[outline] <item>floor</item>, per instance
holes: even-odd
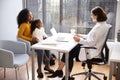
[[[26,66],[23,66],[18,69],[18,80],[32,80],[31,67],[31,58],[30,58],[28,63],[29,67],[28,66],[29,70],[29,79],[28,79],[26,70]],[[3,68],[0,68],[0,80],[15,80],[15,71],[12,67],[12,70],[11,68],[7,68],[6,71],[6,78],[4,78],[4,76],[3,71],[4,73]],[[109,65],[94,65],[93,68],[94,71],[99,71],[105,73],[108,78],[109,74]],[[84,70],[81,66],[81,62],[77,62],[75,61],[74,67],[71,74],[74,74],[80,72],[85,71],[87,68]],[[43,69],[44,74],[44,78],[40,79],[37,78],[37,74],[36,71],[35,72],[35,80],[60,80],[62,79],[57,77],[55,78],[49,78],[46,76],[51,75],[45,72],[44,71]],[[76,76],[75,79],[76,80],[84,80],[85,75],[84,77],[84,75],[80,76]],[[53,66],[50,67],[54,70],[56,70],[58,66],[58,62],[56,59],[56,64]],[[35,57],[35,70],[37,69],[37,60]],[[103,80],[103,76],[98,76],[101,77],[102,80]],[[112,80],[115,80],[114,76],[113,78],[112,76]],[[97,80],[93,78],[92,78],[92,80]],[[44,68],[44,63],[42,67]],[[64,69],[63,70],[64,72]]]

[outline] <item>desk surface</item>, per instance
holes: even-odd
[[[40,42],[31,46],[32,49],[37,49],[50,50],[55,50],[61,52],[67,53],[78,43],[73,40],[73,36],[71,34],[67,33],[59,33],[60,36],[64,36],[70,39],[69,40],[68,42],[58,42],[54,39],[56,39],[56,36],[48,37],[46,41],[46,43],[49,43],[47,44],[44,44]],[[49,44],[50,42],[52,44]]]
[[[110,57],[110,61],[115,62],[120,62],[120,42],[114,42],[113,44],[113,48],[112,53]]]

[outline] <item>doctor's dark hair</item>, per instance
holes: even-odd
[[[35,29],[35,28],[39,27],[37,26],[38,22],[41,22],[42,23],[40,19],[36,19],[36,20],[31,21],[31,35]]]
[[[93,8],[91,11],[92,14],[96,16],[97,16],[97,20],[98,22],[102,22],[107,20],[107,16],[105,12],[101,7],[97,6],[98,7]]]
[[[28,15],[30,11],[29,10],[25,8],[26,9],[21,10],[18,15],[17,17],[17,21],[18,27],[19,28],[22,23],[30,21],[28,19]]]

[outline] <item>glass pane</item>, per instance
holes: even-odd
[[[43,20],[42,14],[42,10],[43,12],[42,7],[42,0],[38,0],[38,13],[36,12],[34,13],[38,14],[38,17],[37,18],[41,19],[43,22],[42,18]]]
[[[61,30],[62,28],[62,32],[70,32],[70,29],[75,28],[77,24],[76,19],[77,21],[77,0],[63,0],[63,15],[62,26]]]
[[[42,0],[26,0],[26,4],[28,9],[32,12],[35,19],[38,18],[42,19],[42,13],[41,15],[42,9]]]
[[[59,24],[60,20],[59,22],[60,18],[59,20],[60,15],[59,12],[60,14],[59,10],[60,12],[60,0],[46,0],[46,21],[47,33],[51,33],[49,32],[51,27],[55,27],[58,29],[60,28],[57,28],[58,27],[60,26],[58,26],[60,23]]]

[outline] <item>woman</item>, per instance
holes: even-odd
[[[96,47],[97,49],[86,50],[87,53],[90,53],[88,54],[87,55],[89,59],[93,58],[99,55],[100,54],[96,54],[94,53],[99,53],[102,48],[103,43],[106,37],[109,27],[106,22],[107,18],[106,14],[102,8],[98,6],[94,8],[91,10],[91,15],[92,21],[96,23],[96,24],[92,29],[87,35],[86,37],[82,38],[82,36],[80,35],[75,35],[73,38],[75,41],[79,43],[78,45],[73,48],[69,53],[69,69],[68,73],[69,75],[68,79],[71,80],[72,80],[74,79],[70,77],[70,74],[72,70],[73,66],[73,60],[76,56],[76,55],[78,56],[79,55],[80,47],[81,46],[80,44],[87,45]],[[63,71],[62,70],[65,64],[65,53],[62,57],[61,62],[57,70],[50,76],[47,76],[53,78],[59,76],[57,77],[61,77],[63,75]],[[65,80],[65,78],[64,76],[62,80]]]
[[[31,22],[33,18],[32,14],[31,13],[28,9],[24,9],[22,10],[21,10],[17,17],[18,29],[19,27],[18,34],[18,38],[22,38],[23,39],[31,42],[31,44],[38,42],[38,39],[36,37],[32,37],[31,30]],[[44,51],[42,50],[35,50],[37,54],[38,66],[37,72],[38,74],[38,78],[43,78],[43,74],[41,68],[42,61],[44,53]],[[44,70],[46,70],[50,72],[51,73],[55,72],[49,68],[49,62],[48,61],[50,60],[46,60],[46,62]]]

